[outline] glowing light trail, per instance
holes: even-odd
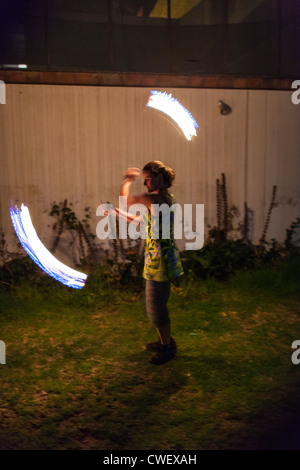
[[[165,92],[151,91],[151,94],[146,105],[147,106],[162,112],[169,116],[181,129],[186,139],[190,141],[193,136],[196,136],[196,128],[198,128],[198,125],[196,121],[186,108],[177,100],[171,96],[173,95]]]
[[[47,250],[38,237],[32,223],[28,208],[23,203],[20,210],[17,206],[12,206],[10,209],[10,213],[13,225],[16,233],[22,246],[26,252],[37,265],[46,273],[58,281],[70,287],[79,289],[84,287],[87,278],[86,274],[77,271],[65,265],[58,260]]]

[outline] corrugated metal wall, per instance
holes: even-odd
[[[267,237],[283,240],[286,229],[300,213],[299,159],[300,141],[300,107],[291,102],[292,91],[197,89],[166,89],[190,111],[199,125],[196,138],[188,142],[167,119],[146,106],[150,92],[149,88],[66,86],[11,84],[6,86],[6,104],[0,106],[1,208],[0,223],[8,241],[10,250],[14,251],[10,241],[13,232],[9,212],[10,202],[27,203],[37,232],[47,246],[52,235],[47,214],[53,201],[60,202],[67,198],[73,205],[76,213],[81,217],[85,207],[90,206],[95,214],[95,204],[100,201],[117,204],[123,171],[129,166],[141,166],[153,159],[162,160],[177,172],[175,191],[179,203],[205,204],[205,233],[216,224],[216,179],[226,174],[229,207],[234,215],[232,236],[240,236],[239,227],[244,215],[244,201],[248,204],[250,215],[250,239],[256,243],[261,236],[272,194],[273,185],[277,185],[276,206],[273,211]],[[218,100],[228,103],[233,112],[226,116],[220,115]],[[142,185],[135,182],[135,191],[142,190]],[[96,233],[96,215],[92,222]]]

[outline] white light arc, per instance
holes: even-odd
[[[196,121],[190,113],[179,101],[172,97],[172,95],[165,92],[154,91],[152,90],[146,106],[153,108],[164,113],[172,119],[179,127],[182,131],[187,140],[191,140],[193,136],[196,136],[196,128],[198,128],[198,125]]]
[[[12,206],[10,209],[10,213],[13,225],[16,233],[22,246],[26,252],[31,258],[42,270],[55,279],[64,284],[70,287],[79,289],[84,287],[88,275],[77,271],[60,262],[48,251],[39,238],[32,223],[28,207],[22,204],[20,209],[16,206]]]

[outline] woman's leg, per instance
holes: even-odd
[[[170,320],[167,324],[159,327],[157,327],[158,332],[160,339],[162,345],[169,345],[171,341],[171,334],[170,336],[171,327]]]
[[[168,344],[170,341],[170,320],[167,305],[170,293],[170,282],[159,282],[148,280],[146,282],[146,309],[149,320],[154,324],[158,331],[162,344]]]
[[[167,304],[170,292],[170,283],[166,282],[160,282],[150,281],[146,280],[146,306],[148,318],[155,326],[158,332],[160,340],[160,344],[152,343],[146,346],[151,350],[158,352],[150,361],[152,364],[162,364],[175,356],[176,349],[176,345],[170,334],[171,326]]]

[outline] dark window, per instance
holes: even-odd
[[[30,70],[139,72],[143,73],[212,74],[290,78],[300,78],[300,62],[297,56],[300,49],[300,0],[0,0],[0,67],[7,68],[25,63]]]

